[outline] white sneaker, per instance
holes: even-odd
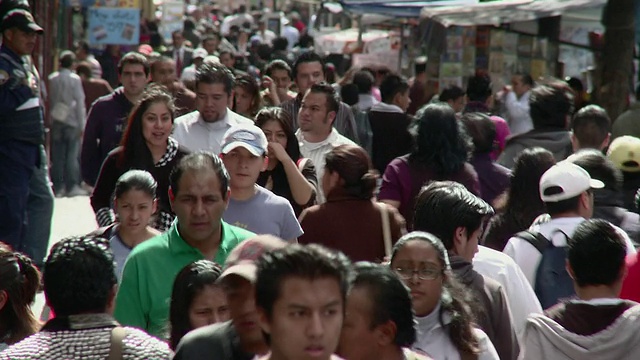
[[[70,197],[83,196],[87,196],[88,194],[88,192],[77,185],[76,185],[68,192],[67,192],[66,196]]]

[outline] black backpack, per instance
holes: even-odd
[[[516,234],[516,237],[523,239],[532,245],[541,253],[542,257],[539,265],[536,271],[536,278],[534,286],[534,290],[541,304],[543,309],[547,309],[557,304],[562,299],[572,297],[575,293],[573,281],[566,269],[567,247],[557,247],[548,239],[538,232],[530,231],[524,231]],[[562,230],[557,230],[553,233],[561,232],[567,240],[569,238]]]

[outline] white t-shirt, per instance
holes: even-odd
[[[541,254],[535,247],[525,240],[517,237],[511,237],[505,247],[503,252],[510,257],[518,264],[532,287],[535,286],[536,275],[539,264],[542,258]],[[541,235],[552,241],[553,245],[557,247],[563,247],[567,246],[566,239],[564,235],[556,230],[560,230],[570,237],[572,236],[577,226],[586,220],[581,217],[568,217],[553,219],[548,222],[532,226],[531,231],[539,231]],[[635,254],[636,252],[633,244],[626,233],[621,229],[614,225],[613,226],[625,240],[628,254]]]
[[[215,122],[209,123],[204,121],[197,110],[179,117],[175,121],[174,128],[172,137],[182,146],[192,152],[203,150],[210,151],[217,155],[221,153],[221,145],[225,132],[234,125],[249,124],[253,124],[253,121],[227,109],[226,114],[223,118]]]
[[[356,145],[353,141],[343,136],[333,127],[332,131],[328,137],[324,141],[317,143],[312,143],[305,140],[302,132],[298,129],[296,132],[296,136],[299,141],[300,151],[302,156],[311,160],[315,166],[318,182],[318,193],[316,199],[317,203],[321,204],[325,202],[325,195],[322,186],[322,179],[324,174],[325,162],[325,156],[334,148],[341,145]]]
[[[510,257],[503,253],[483,246],[479,246],[479,252],[475,254],[473,261],[473,268],[482,275],[494,279],[500,283],[505,291],[511,312],[513,326],[519,339],[522,338],[527,318],[531,313],[536,313],[541,314],[543,310],[537,297],[532,287],[524,274],[517,264]]]

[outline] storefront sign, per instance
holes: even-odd
[[[163,8],[161,21],[159,30],[161,35],[168,44],[172,43],[172,37],[171,35],[174,31],[183,29],[183,25],[184,9],[185,6],[184,1],[165,1],[163,4]]]
[[[105,44],[136,45],[139,43],[140,9],[120,8],[105,8],[91,7],[88,12],[88,23],[89,41],[90,45]]]

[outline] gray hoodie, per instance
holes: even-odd
[[[623,313],[609,326],[604,330],[588,336],[582,336],[569,331],[553,320],[543,315],[534,314],[529,317],[525,329],[524,342],[519,359],[534,360],[573,360],[606,359],[625,360],[638,359],[640,352],[640,304],[630,308]]]
[[[504,150],[496,162],[505,167],[512,169],[519,154],[525,149],[535,147],[542,147],[552,152],[556,160],[559,161],[566,159],[572,152],[572,146],[569,132],[564,130],[532,130],[526,133],[514,136],[508,139]]]

